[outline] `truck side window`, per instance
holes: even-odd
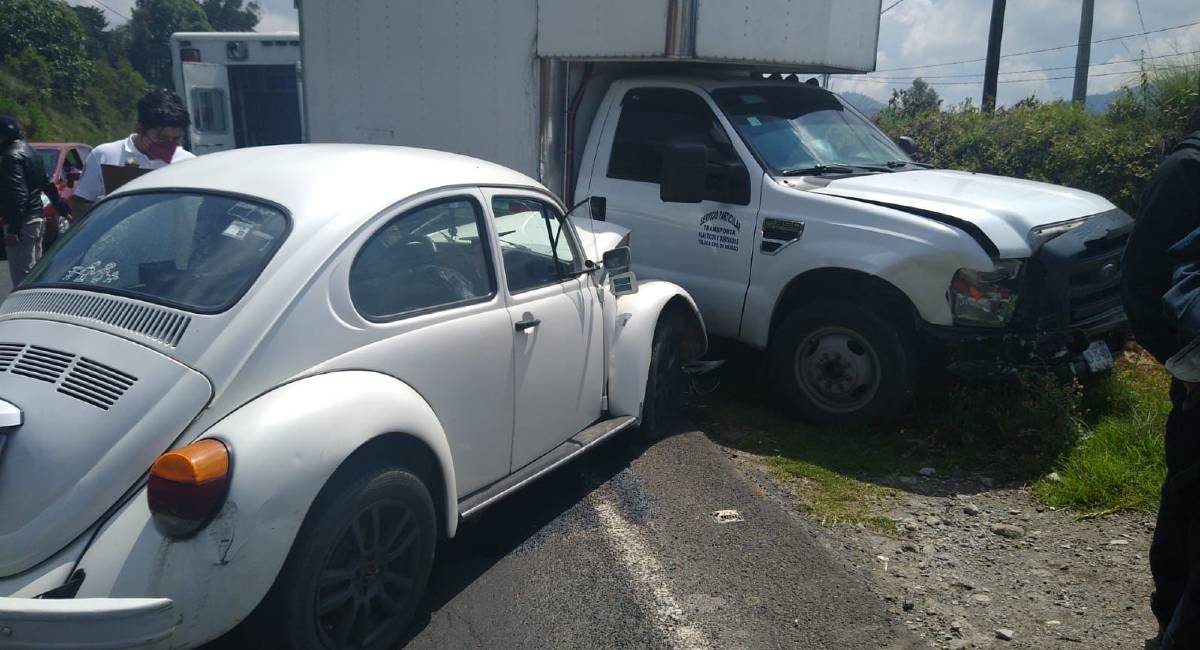
[[[509,289],[512,294],[560,282],[576,268],[577,257],[557,211],[541,202],[533,199],[513,197],[496,197],[492,202],[496,228]]]
[[[616,130],[607,173],[608,178],[658,184],[661,179],[664,152],[667,144],[674,141],[704,143],[708,149],[710,162],[721,164],[741,164],[725,131],[707,104],[693,92],[680,89],[650,88],[630,90],[623,99],[621,115]],[[728,191],[717,183],[710,182],[708,199],[724,201]]]

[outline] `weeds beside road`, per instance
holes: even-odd
[[[755,360],[735,360],[722,376],[723,384],[694,411],[704,427],[728,446],[761,456],[778,477],[794,484],[805,508],[824,523],[864,523],[886,532],[896,524],[880,515],[887,498],[930,467],[939,475],[978,479],[985,485],[1000,483],[1029,485],[1044,504],[1089,515],[1127,510],[1154,511],[1165,470],[1162,433],[1169,408],[1167,374],[1146,354],[1132,348],[1123,355],[1113,372],[1069,384],[1047,377],[1025,376],[998,385],[953,385],[928,392],[911,418],[896,425],[844,428],[818,426],[796,422],[762,399],[769,391],[747,369]]]

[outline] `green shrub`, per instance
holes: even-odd
[[[1032,97],[988,116],[967,100],[948,111],[929,110],[913,111],[884,110],[879,125],[892,137],[908,135],[917,139],[920,160],[941,167],[1038,180],[1082,189],[1102,195],[1132,214],[1136,212],[1140,193],[1164,154],[1179,137],[1200,127],[1200,63],[1186,66],[1144,71],[1142,84],[1119,95],[1105,115],[1091,116],[1082,107],[1065,101],[1041,102]]]

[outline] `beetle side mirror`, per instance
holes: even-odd
[[[660,188],[660,198],[663,202],[674,203],[700,203],[704,198],[707,167],[707,147],[700,143],[671,142],[667,146],[664,155]]]
[[[628,272],[630,270],[631,262],[630,250],[628,246],[622,246],[606,251],[603,255],[603,266],[610,275],[615,275]]]
[[[917,153],[917,145],[914,139],[908,136],[902,136],[895,141],[903,152],[911,157],[915,157]]]
[[[590,215],[593,221],[606,221],[606,198],[601,196],[591,196],[589,204]]]

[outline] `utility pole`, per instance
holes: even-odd
[[[994,112],[996,101],[1000,55],[1006,5],[1006,0],[993,0],[983,90],[982,109],[986,114]]]
[[[1079,36],[1073,94],[1072,101],[1078,104],[1084,104],[1086,99],[1088,78],[1088,73],[1090,66],[1090,48],[1092,37],[1094,10],[1094,0],[1083,0]]]

